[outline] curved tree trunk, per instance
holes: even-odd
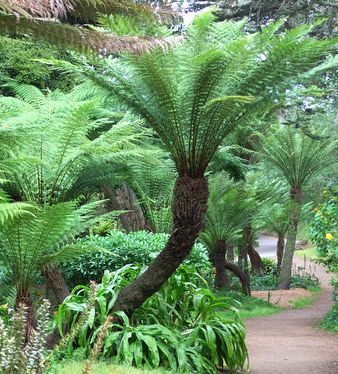
[[[285,242],[285,238],[284,234],[280,233],[278,235],[277,245],[277,249],[276,253],[277,257],[277,274],[281,273],[280,272],[282,262],[284,251]]]
[[[290,216],[290,224],[288,230],[284,256],[282,261],[281,268],[278,280],[278,289],[289,289],[291,282],[292,270],[293,256],[295,249],[298,227],[302,201],[302,193],[300,189],[292,189],[290,192],[290,197],[292,206]]]
[[[140,307],[147,299],[159,290],[164,283],[176,270],[179,267],[190,252],[202,228],[203,222],[203,217],[207,209],[208,189],[208,184],[206,178],[191,178],[187,176],[178,177],[174,190],[173,205],[173,228],[171,234],[165,247],[154,261],[150,265],[147,270],[143,273],[133,282],[121,290],[113,309],[114,311],[121,310],[130,316],[136,308]]]
[[[60,271],[57,266],[58,265],[53,264],[44,269],[43,274],[46,280],[47,284],[47,288],[50,288],[53,292],[55,296],[56,300],[58,304],[61,304],[64,300],[70,293],[67,285]]]
[[[209,257],[212,264],[215,269],[215,274],[214,287],[217,289],[223,289],[229,287],[229,279],[226,270],[226,260],[225,258],[227,250],[227,245],[224,240],[220,240],[215,243],[214,249],[209,253]]]
[[[250,280],[249,275],[240,269],[240,267],[235,264],[228,261],[225,261],[225,268],[229,270],[237,276],[240,280],[242,287],[243,291],[246,295],[251,296]]]
[[[24,341],[26,345],[27,344],[31,335],[33,329],[36,329],[37,325],[37,319],[36,314],[33,297],[31,293],[30,292],[26,294],[18,293],[16,297],[16,300],[14,308],[17,312],[22,305],[25,309],[25,337]]]
[[[264,265],[260,256],[258,252],[254,249],[253,242],[253,233],[252,228],[253,227],[249,226],[244,229],[244,235],[246,243],[247,248],[247,252],[250,258],[252,273],[255,274],[260,274],[264,272]]]

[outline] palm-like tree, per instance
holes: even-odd
[[[229,270],[239,277],[243,287],[243,291],[247,294],[250,294],[250,285],[248,275],[244,272],[236,265],[226,260],[226,256],[228,245],[240,235],[243,229],[252,219],[252,201],[245,199],[241,190],[238,186],[225,183],[226,178],[222,174],[211,179],[210,186],[210,191],[208,203],[208,209],[205,218],[205,227],[200,236],[202,243],[208,248],[210,260],[215,269],[215,288],[220,289],[225,288],[228,284],[226,270]]]
[[[299,221],[302,205],[304,187],[308,184],[313,177],[337,161],[334,152],[337,143],[330,140],[316,140],[308,137],[301,133],[288,128],[279,131],[266,140],[263,149],[263,155],[268,162],[277,170],[281,177],[289,185],[290,191],[290,199],[289,222],[286,245],[281,267],[278,283],[279,289],[287,289],[290,287],[293,256],[295,248],[297,234]]]
[[[101,73],[90,70],[86,71],[97,84],[118,97],[134,112],[142,116],[158,135],[173,158],[178,174],[173,194],[173,228],[166,247],[143,274],[134,282],[121,291],[114,309],[123,310],[130,314],[150,296],[157,291],[188,255],[203,225],[203,216],[207,209],[208,185],[205,172],[211,159],[226,136],[237,126],[248,121],[252,116],[270,109],[277,87],[292,77],[315,66],[318,62],[334,45],[333,41],[319,41],[307,36],[313,26],[306,26],[276,34],[282,23],[272,24],[265,28],[262,33],[247,35],[243,32],[243,23],[226,22],[213,24],[211,14],[205,14],[196,20],[189,32],[189,37],[182,45],[166,53],[159,51],[139,56],[128,57],[118,66],[116,62]]]
[[[128,160],[143,155],[146,151],[139,146],[146,138],[146,133],[140,126],[140,121],[129,117],[116,122],[120,115],[109,109],[108,103],[104,108],[103,102],[93,99],[94,92],[86,84],[76,88],[68,95],[57,92],[45,95],[35,87],[13,83],[6,86],[14,90],[17,98],[7,97],[0,98],[0,112],[2,120],[0,126],[0,139],[6,140],[0,154],[0,165],[5,181],[0,182],[11,198],[17,201],[32,201],[41,207],[68,201],[77,200],[83,204],[99,191],[102,186],[118,186],[116,179],[120,165],[125,165]],[[56,267],[49,266],[44,273],[60,304],[69,293],[61,274]]]
[[[41,208],[32,207],[29,214],[14,214],[10,220],[0,221],[0,259],[9,271],[11,281],[16,290],[16,309],[21,303],[27,307],[27,338],[36,324],[34,302],[32,294],[32,288],[39,274],[59,261],[72,259],[80,254],[83,249],[80,245],[67,245],[69,241],[84,230],[92,219],[93,213],[99,204],[93,203],[76,209],[76,202],[67,202]]]

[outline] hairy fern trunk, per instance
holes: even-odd
[[[121,310],[130,316],[139,307],[152,295],[158,291],[167,279],[171,276],[187,257],[191,250],[202,228],[203,222],[203,217],[207,209],[208,191],[208,184],[205,177],[193,178],[186,176],[178,177],[174,190],[173,205],[173,228],[171,234],[165,247],[155,260],[151,263],[147,270],[133,282],[121,290],[113,309],[116,311]]]
[[[284,256],[282,261],[281,268],[278,280],[278,289],[289,289],[291,283],[292,269],[293,257],[295,249],[298,229],[300,215],[302,202],[302,194],[301,189],[295,188],[291,190],[290,195],[291,202],[292,204],[290,216],[290,224],[288,230]]]
[[[212,264],[215,269],[215,274],[214,287],[217,289],[223,289],[229,287],[229,279],[226,270],[226,262],[227,244],[224,240],[220,240],[215,243],[214,249],[210,253],[209,257]]]
[[[249,296],[251,296],[250,278],[248,274],[243,271],[242,271],[240,267],[234,263],[230,262],[227,259],[225,262],[225,268],[230,271],[236,276],[238,277],[241,283],[242,287],[243,293]]]
[[[255,274],[260,274],[264,272],[264,265],[260,256],[258,252],[254,249],[253,240],[253,235],[252,226],[247,226],[244,231],[244,235],[246,243],[247,248],[247,252],[249,256],[251,264],[252,273]]]
[[[44,270],[44,276],[46,280],[47,284],[47,287],[51,289],[53,292],[55,296],[56,300],[58,304],[61,304],[68,295],[70,294],[69,289],[64,279],[62,274],[57,266],[58,265],[53,264],[49,266]]]

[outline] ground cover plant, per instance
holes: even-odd
[[[205,288],[197,286],[200,276],[192,266],[184,265],[163,287],[140,308],[136,311],[131,319],[123,312],[113,313],[113,320],[103,341],[102,356],[116,363],[124,363],[138,367],[155,368],[160,366],[179,371],[217,372],[217,368],[223,367],[233,370],[243,367],[247,357],[244,341],[245,332],[236,308],[237,304],[231,297],[214,296],[204,280]],[[137,277],[141,269],[136,266],[126,266],[114,272],[106,272],[96,290],[95,303],[88,312],[88,318],[80,328],[78,336],[74,336],[72,346],[83,348],[88,351],[93,345],[100,330],[111,312],[119,290],[126,284]],[[61,334],[65,322],[74,326],[88,306],[90,286],[77,286],[59,308],[55,320]],[[217,310],[231,310],[231,316],[222,317]]]

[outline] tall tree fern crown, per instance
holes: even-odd
[[[260,33],[247,35],[243,31],[243,22],[237,23],[232,22],[214,23],[212,16],[206,14],[196,20],[188,32],[188,39],[180,46],[167,53],[159,51],[139,56],[126,57],[120,65],[115,60],[110,69],[106,69],[102,74],[90,73],[97,83],[113,92],[136,113],[146,119],[147,123],[156,131],[172,155],[180,175],[186,175],[194,177],[203,175],[210,160],[225,136],[235,127],[252,117],[271,109],[277,89],[289,79],[315,66],[318,62],[334,45],[334,41],[321,41],[308,37],[313,26],[304,26],[277,34],[282,23],[270,24]]]
[[[283,128],[265,140],[263,151],[263,156],[266,161],[275,168],[280,175],[289,185],[292,189],[302,189],[310,181],[312,177],[323,171],[329,166],[338,161],[335,152],[338,145],[337,141],[333,141],[329,139],[323,140],[318,140],[310,138],[299,131],[289,128]]]

